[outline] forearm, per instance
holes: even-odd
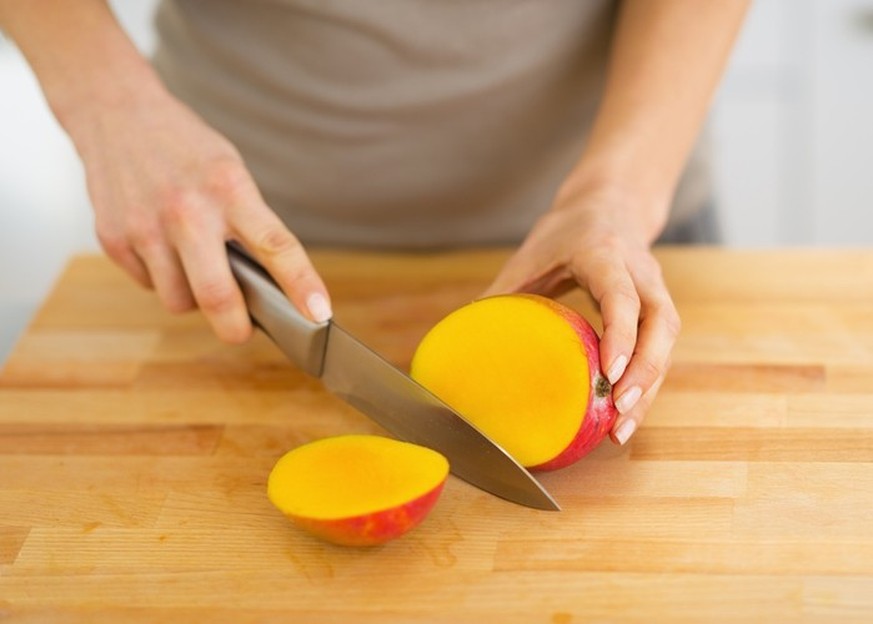
[[[0,27],[16,42],[38,79],[50,107],[62,125],[74,137],[85,132],[90,121],[107,107],[127,107],[133,98],[145,98],[163,93],[163,87],[148,62],[138,51],[116,20],[105,0],[0,0]]]
[[[571,195],[584,190],[603,189],[625,196],[626,203],[637,207],[639,222],[645,236],[653,241],[664,225],[675,186],[703,122],[748,5],[748,0],[624,0],[619,12],[603,98],[583,156],[565,183],[563,191]]]

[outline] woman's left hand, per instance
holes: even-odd
[[[639,426],[657,393],[670,365],[671,353],[680,329],[680,319],[662,276],[660,265],[651,252],[652,232],[661,228],[641,222],[639,208],[632,199],[615,190],[577,191],[562,189],[553,208],[538,221],[521,246],[505,265],[485,293],[530,292],[554,297],[577,285],[587,290],[599,305],[603,320],[600,354],[602,365],[611,384],[619,415],[610,435],[615,442],[623,445]]]

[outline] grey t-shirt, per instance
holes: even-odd
[[[413,248],[519,242],[550,204],[560,183],[580,157],[601,95],[616,4],[614,0],[309,0],[163,0],[156,17],[160,42],[153,62],[170,89],[237,145],[268,203],[304,243]],[[706,203],[711,192],[703,149],[697,149],[676,194],[671,221],[678,224]]]

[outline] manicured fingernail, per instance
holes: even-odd
[[[636,423],[632,418],[628,418],[618,426],[613,435],[620,445],[624,445],[633,434],[637,427]]]
[[[607,377],[610,383],[614,385],[620,379],[626,368],[628,363],[628,358],[624,355],[620,355],[615,360],[607,373]]]
[[[615,403],[616,408],[622,415],[634,407],[641,395],[641,389],[637,386],[633,386],[622,394]]]
[[[332,317],[332,310],[325,296],[320,293],[312,293],[307,299],[307,306],[311,316],[315,322],[320,323],[327,321]]]

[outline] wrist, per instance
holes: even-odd
[[[616,163],[596,162],[585,157],[567,176],[558,191],[553,208],[559,210],[581,207],[592,210],[607,210],[649,245],[657,239],[667,222],[672,197],[673,185],[668,183],[658,184],[648,181],[630,167],[620,166]]]
[[[116,59],[97,68],[89,69],[77,78],[75,84],[63,79],[43,85],[47,100],[59,122],[80,152],[103,121],[118,112],[130,112],[138,108],[153,107],[168,96],[168,92],[149,64],[141,57],[126,59]]]

